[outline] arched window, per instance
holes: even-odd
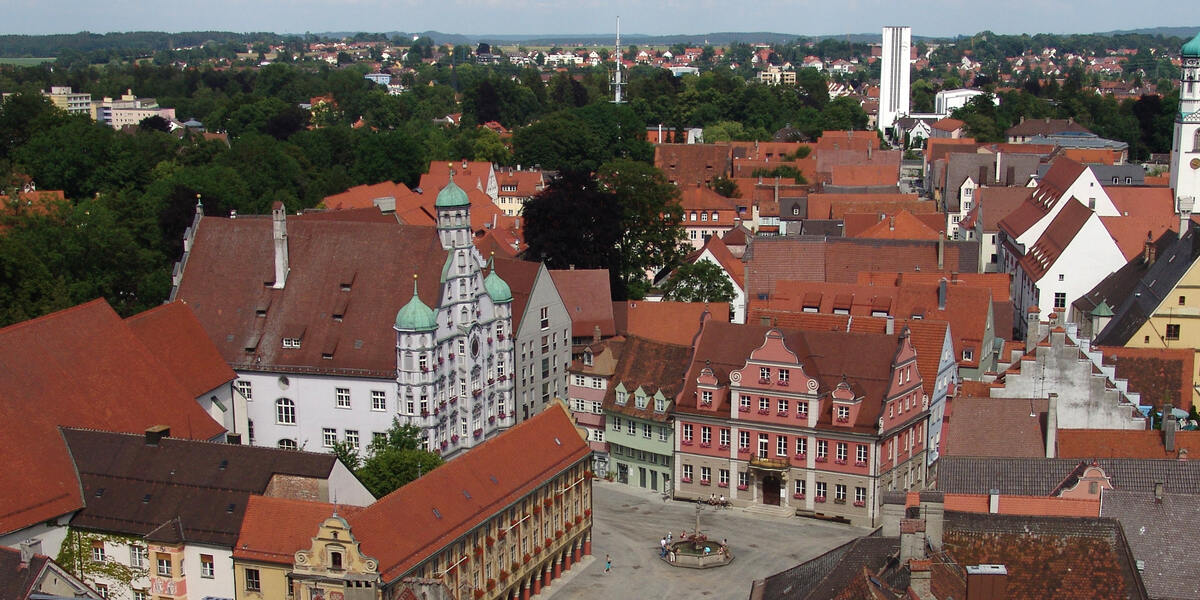
[[[277,444],[278,448],[288,450],[297,450],[298,446],[296,440],[284,438],[279,440]]]
[[[1194,138],[1193,152],[1200,152],[1200,128],[1195,133]]]
[[[296,422],[295,402],[287,398],[279,398],[276,402],[276,420],[277,424],[294,425]]]

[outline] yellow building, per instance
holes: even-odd
[[[234,553],[238,600],[366,600],[405,597],[406,590],[421,598],[498,599],[526,599],[591,552],[591,493],[590,448],[561,405],[553,405],[545,411],[364,508],[254,496],[249,503]]]
[[[1092,311],[1094,330],[1099,330],[1095,343],[1101,346],[1121,346],[1132,348],[1187,349],[1194,353],[1193,364],[1200,364],[1200,331],[1200,250],[1200,242],[1197,227],[1193,224],[1183,236],[1160,254],[1148,245],[1145,259],[1150,265],[1142,271],[1140,279],[1130,287],[1131,291],[1113,312],[1111,319]],[[1193,368],[1192,403],[1200,402],[1200,395],[1196,391],[1200,384],[1200,374]],[[1143,398],[1143,403],[1157,403],[1160,398]],[[1188,405],[1180,399],[1179,405]]]

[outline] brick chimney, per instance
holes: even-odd
[[[1005,565],[987,564],[972,566],[967,566],[967,585],[966,600],[1007,600],[1007,581],[1008,573]]]
[[[1163,440],[1165,451],[1169,453],[1175,451],[1175,434],[1177,427],[1176,417],[1172,414],[1173,408],[1173,404],[1165,403],[1162,408],[1163,414],[1162,424]]]

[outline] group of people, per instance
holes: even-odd
[[[729,503],[723,494],[718,497],[714,492],[707,501],[707,503],[714,506],[718,506],[725,507],[729,505]]]

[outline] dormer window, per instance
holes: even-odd
[[[647,404],[647,399],[644,393],[637,393],[635,397],[635,404],[636,408],[641,409],[645,408]]]
[[[617,404],[621,405],[625,405],[627,402],[627,392],[618,390],[616,393],[616,400]]]
[[[713,398],[713,393],[710,391],[701,391],[701,402],[703,406],[711,406]]]
[[[282,343],[282,348],[301,348],[301,340],[298,338],[283,338]]]
[[[655,406],[654,411],[660,413],[665,412],[665,399],[661,398],[655,398]]]
[[[583,364],[586,366],[593,366],[593,353],[589,350],[585,350],[583,354]]]
[[[849,407],[845,406],[836,406],[836,416],[838,422],[849,422]]]
[[[974,355],[973,350],[968,348],[963,350],[962,355],[962,359],[965,361],[970,361],[974,359]]]

